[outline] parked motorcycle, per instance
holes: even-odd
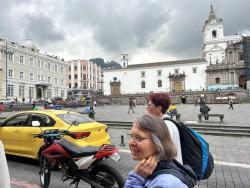
[[[120,157],[118,153],[118,148],[112,145],[104,145],[100,147],[88,146],[84,147],[78,146],[70,142],[63,138],[66,135],[75,138],[82,135],[76,135],[68,131],[55,129],[51,130],[47,130],[39,134],[34,136],[34,138],[44,138],[44,143],[40,157],[40,173],[39,171],[41,186],[43,188],[48,188],[49,186],[51,175],[51,169],[57,166],[62,173],[62,181],[71,180],[71,184],[75,184],[75,187],[77,188],[80,181],[84,181],[91,185],[92,188],[122,188],[124,185],[124,180],[121,174],[113,167],[108,163],[104,163],[105,159],[109,158],[115,161],[118,161]]]

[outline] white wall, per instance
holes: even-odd
[[[139,68],[129,69],[107,70],[103,70],[104,80],[104,95],[110,95],[111,91],[110,82],[112,82],[114,77],[117,77],[117,81],[121,81],[121,94],[143,93],[145,92],[147,93],[151,91],[157,92],[170,91],[170,86],[169,73],[174,74],[177,67],[182,75],[184,70],[186,76],[185,79],[185,84],[186,90],[201,90],[205,87],[206,79],[206,75],[205,71],[206,67],[206,62],[198,62],[200,63],[179,64],[173,65],[169,65],[154,67]],[[146,84],[146,88],[141,88],[141,81],[144,80]],[[158,87],[158,81],[160,78],[162,81],[162,87]],[[143,79],[141,76],[141,71],[145,71],[145,76]],[[197,72],[193,74],[193,67],[197,67]],[[161,76],[158,76],[157,70],[161,70]]]

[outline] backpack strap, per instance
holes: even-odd
[[[192,169],[187,165],[182,165],[175,160],[172,161],[174,162],[170,162],[169,165],[164,168],[160,169],[156,169],[153,173],[153,174],[148,177],[148,179],[152,179],[161,174],[170,174],[176,177],[177,178],[189,187],[192,188],[196,185],[196,177]]]

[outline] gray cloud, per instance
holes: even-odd
[[[142,52],[144,49],[151,50],[177,59],[201,57],[202,43],[202,27],[209,14],[211,2],[218,17],[224,19],[224,31],[226,35],[239,34],[246,31],[250,31],[250,25],[248,19],[250,16],[248,9],[250,6],[250,0],[240,0],[236,1],[230,0],[212,0],[208,1],[192,0],[184,0],[180,1],[172,0],[93,0],[76,0],[72,1],[62,0],[55,1],[51,0],[14,1],[0,0],[1,8],[0,16],[5,19],[0,19],[0,38],[9,38],[17,42],[21,42],[28,38],[32,38],[40,47],[47,47],[60,54],[68,54],[68,58],[82,58],[83,51],[87,57],[98,57],[100,54],[118,61],[121,52],[125,50],[129,52],[130,57],[136,57],[138,51]]]
[[[43,45],[45,43],[51,43],[63,40],[64,38],[64,34],[62,31],[58,31],[53,20],[46,16],[42,14],[37,14],[39,15],[27,15],[26,18],[26,25],[24,29],[24,34],[26,37],[27,38],[31,38]]]

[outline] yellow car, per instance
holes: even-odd
[[[108,128],[106,125],[96,122],[93,120],[80,114],[74,112],[70,112],[59,110],[38,110],[36,111],[28,111],[17,113],[8,118],[0,123],[0,140],[2,140],[5,150],[6,154],[16,155],[31,158],[38,159],[40,154],[40,149],[43,143],[43,139],[37,138],[33,138],[34,135],[41,133],[41,130],[56,129],[67,130],[78,136],[74,139],[68,136],[64,138],[73,143],[77,144],[81,146],[100,146],[104,144],[110,144],[110,137],[108,133]],[[36,127],[32,126],[32,122],[39,121],[40,127]]]

